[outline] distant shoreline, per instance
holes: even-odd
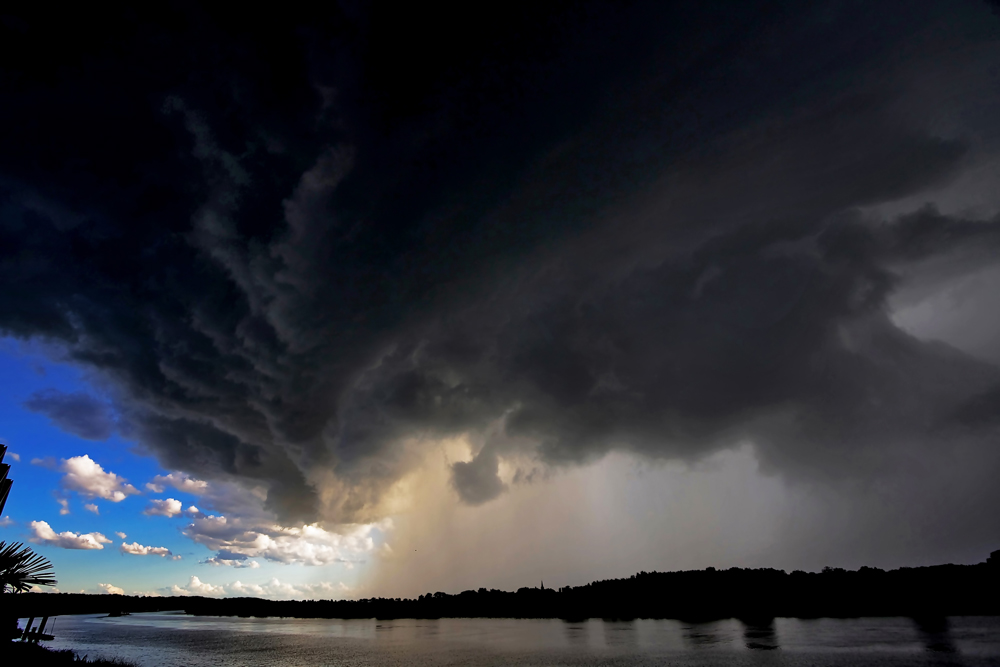
[[[20,617],[75,614],[182,610],[191,615],[210,616],[375,619],[420,618],[559,618],[568,620],[658,618],[688,620],[731,618],[909,616],[922,617],[1000,615],[1000,566],[995,555],[988,563],[905,568],[888,571],[864,567],[856,571],[828,568],[818,573],[769,569],[742,569],[639,573],[628,578],[600,581],[577,587],[551,588],[522,588],[514,592],[480,589],[452,595],[439,592],[412,599],[375,598],[356,600],[273,601],[256,598],[151,597],[107,595],[29,593],[16,596],[16,613]]]

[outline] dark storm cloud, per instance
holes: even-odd
[[[452,464],[453,478],[453,484],[461,499],[471,505],[477,505],[492,499],[504,491],[506,486],[498,477],[499,460],[493,452],[485,448],[480,450],[472,461],[466,462],[457,462]]]
[[[24,404],[29,410],[45,415],[62,430],[89,440],[105,440],[111,436],[115,427],[115,421],[108,404],[82,392],[65,393],[53,388],[33,393]]]
[[[490,20],[425,10],[333,9],[321,14],[220,15],[180,3],[154,17],[132,14],[5,18],[0,123],[9,129],[0,160],[0,326],[9,335],[57,341],[71,359],[102,370],[118,387],[123,432],[146,445],[168,467],[268,488],[268,507],[288,520],[370,520],[382,493],[415,464],[408,441],[468,433],[480,449],[472,461],[453,464],[453,485],[465,502],[484,503],[503,491],[498,461],[526,456],[553,466],[588,461],[618,447],[661,458],[696,458],[741,439],[753,438],[767,464],[808,474],[869,474],[896,448],[923,443],[999,381],[996,369],[902,332],[887,318],[886,298],[914,266],[949,253],[970,257],[996,246],[995,224],[943,215],[930,208],[891,220],[872,219],[862,207],[916,193],[954,177],[971,149],[967,140],[920,125],[936,101],[911,99],[891,76],[899,46],[933,60],[935,26],[978,40],[989,30],[986,5],[831,3],[594,3],[521,10],[503,5]],[[318,491],[324,471],[340,484],[331,499]]]

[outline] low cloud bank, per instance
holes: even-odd
[[[188,583],[184,586],[176,585],[161,590],[166,594],[183,596],[196,595],[215,597],[245,597],[250,596],[277,599],[342,599],[353,590],[343,583],[321,582],[295,585],[281,582],[275,577],[263,584],[248,584],[238,580],[229,584],[217,585],[204,582],[197,576],[191,576]]]

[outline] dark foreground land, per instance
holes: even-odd
[[[16,613],[20,617],[88,613],[182,610],[193,615],[320,618],[383,618],[496,617],[527,618],[671,618],[680,619],[806,617],[1000,615],[1000,559],[996,551],[990,562],[974,565],[945,565],[885,571],[866,567],[856,571],[828,568],[819,573],[792,572],[770,569],[741,569],[670,572],[642,572],[626,579],[600,581],[577,587],[551,588],[522,588],[515,592],[481,589],[453,595],[439,592],[412,599],[375,598],[358,600],[272,601],[253,598],[153,597],[69,594],[25,594],[3,597],[17,606]]]
[[[70,665],[89,665],[93,667],[138,667],[135,663],[120,659],[91,659],[86,656],[82,656],[70,650],[54,651],[35,644],[15,642],[4,645],[2,654],[6,664],[19,665],[53,666]]]

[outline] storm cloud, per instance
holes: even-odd
[[[111,436],[115,426],[114,419],[109,405],[85,393],[80,392],[66,393],[53,388],[33,393],[23,405],[31,411],[44,414],[63,430],[88,440],[105,440]]]
[[[461,15],[444,22],[430,10],[331,10],[322,16],[245,14],[233,19],[181,4],[155,20],[136,13],[108,18],[102,34],[78,33],[67,15],[55,26],[43,15],[4,19],[3,85],[7,91],[0,124],[17,129],[0,153],[0,326],[8,336],[43,339],[110,382],[122,434],[139,442],[172,471],[266,489],[266,507],[286,521],[346,523],[379,520],[385,493],[417,465],[425,442],[462,435],[475,445],[471,461],[452,461],[452,485],[462,502],[478,506],[505,492],[501,461],[517,469],[516,480],[623,451],[652,459],[693,461],[750,441],[765,467],[803,480],[870,479],[921,453],[967,442],[974,460],[994,465],[1000,368],[943,343],[920,339],[894,323],[889,303],[899,289],[991,267],[1000,245],[997,215],[945,210],[920,197],[1000,152],[994,128],[972,109],[998,105],[994,73],[917,86],[918,74],[933,63],[999,62],[997,19],[986,3],[661,3],[593,3],[526,11],[505,6],[490,26]],[[72,397],[43,394],[28,404],[84,438],[106,437],[112,427]],[[890,214],[878,206],[909,198],[917,205]],[[211,544],[232,551],[239,543],[227,537]]]

